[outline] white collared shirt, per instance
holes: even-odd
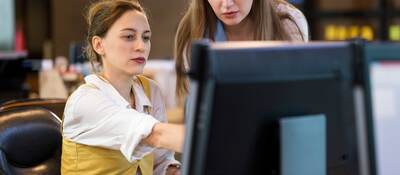
[[[68,99],[66,105],[64,112],[63,127],[63,137],[77,143],[93,146],[97,146],[120,151],[128,161],[132,162],[142,158],[149,153],[153,152],[155,156],[155,164],[154,174],[164,174],[168,165],[173,164],[180,164],[174,158],[174,152],[163,149],[156,149],[152,147],[141,144],[141,140],[147,137],[151,132],[154,125],[159,122],[166,122],[165,109],[161,92],[157,85],[152,80],[150,83],[151,100],[146,96],[143,88],[137,81],[133,81],[132,85],[137,109],[132,109],[130,105],[118,92],[111,84],[93,74],[85,77],[86,84],[80,86]],[[150,115],[144,112],[144,106],[151,107]]]

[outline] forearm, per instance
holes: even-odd
[[[184,125],[174,124],[160,123],[156,123],[158,124],[155,124],[150,135],[145,139],[144,140],[145,143],[158,148],[163,148],[175,151],[176,152],[182,152],[182,148],[184,139],[184,135],[185,131]]]

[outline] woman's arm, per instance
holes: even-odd
[[[172,150],[176,152],[182,152],[182,148],[184,139],[185,128],[184,125],[178,124],[158,123],[154,125],[154,126],[151,133],[148,137],[144,139],[144,143],[148,144],[154,147],[167,149]]]
[[[64,121],[63,122],[63,137],[77,143],[105,148],[114,150],[118,150],[131,162],[141,157],[145,152],[141,151],[145,148],[139,144],[152,132],[153,128],[159,121],[154,118],[153,117],[135,110],[116,105],[106,94],[97,89],[89,87],[83,87],[75,93],[71,95],[66,105]]]

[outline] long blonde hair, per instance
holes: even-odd
[[[188,80],[186,74],[186,63],[190,65],[189,53],[190,55],[191,42],[203,38],[205,33],[207,33],[210,40],[214,41],[214,37],[216,30],[217,17],[216,16],[208,2],[204,0],[192,0],[185,14],[181,20],[178,27],[177,33],[175,37],[174,56],[176,60],[177,84],[177,93],[180,97],[186,95],[188,91]],[[280,19],[278,15],[273,7],[272,0],[254,0],[248,17],[252,18],[253,24],[258,24],[253,28],[255,29],[254,36],[254,40],[290,40],[290,38],[283,28]]]

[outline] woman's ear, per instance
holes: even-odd
[[[97,54],[102,55],[103,57],[104,53],[105,55],[102,41],[102,38],[98,36],[94,36],[92,39],[92,44],[93,48]]]

